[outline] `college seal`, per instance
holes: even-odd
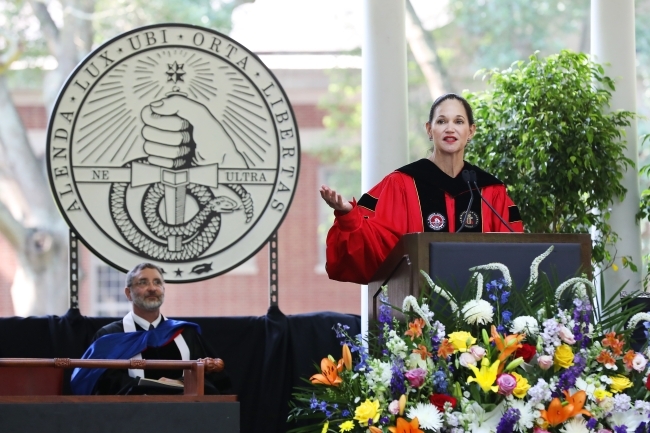
[[[430,228],[436,231],[442,230],[446,225],[446,220],[444,216],[442,214],[438,213],[432,213],[427,217],[428,224]]]
[[[281,224],[293,198],[299,174],[300,147],[297,126],[289,101],[279,83],[258,57],[229,37],[205,28],[179,24],[167,24],[143,27],[121,35],[96,49],[73,72],[60,92],[52,113],[48,131],[47,154],[49,180],[56,203],[70,227],[93,252],[113,266],[124,271],[141,261],[153,261],[165,270],[165,280],[172,282],[191,282],[213,277],[234,268],[255,254]]]

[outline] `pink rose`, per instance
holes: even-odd
[[[548,370],[553,364],[553,359],[551,356],[547,355],[542,355],[537,358],[538,365],[544,370]]]
[[[477,361],[475,357],[470,353],[469,352],[465,352],[460,355],[459,360],[460,365],[467,368],[469,364],[470,365],[476,366],[477,365]]]
[[[486,353],[486,349],[480,346],[476,345],[470,347],[469,352],[469,353],[473,355],[476,360],[479,361],[484,357]]]
[[[607,429],[600,429],[596,432],[599,433],[612,433],[612,431]]]
[[[410,383],[414,388],[418,388],[423,385],[426,377],[427,371],[422,368],[415,368],[417,369],[410,370],[405,373],[405,377],[408,379]]]
[[[570,345],[575,344],[575,338],[573,334],[566,326],[562,325],[559,330],[558,334],[560,339],[565,343]]]
[[[393,415],[397,415],[399,412],[399,402],[398,400],[394,400],[389,404],[388,409],[388,411]]]
[[[498,393],[506,396],[510,395],[517,386],[517,382],[515,377],[510,374],[505,373],[499,375],[496,380],[498,387]]]

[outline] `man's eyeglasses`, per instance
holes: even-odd
[[[138,288],[143,288],[148,287],[151,283],[154,287],[158,288],[162,288],[164,284],[162,280],[156,279],[152,281],[151,281],[147,279],[141,279],[133,282],[133,286],[137,287]]]

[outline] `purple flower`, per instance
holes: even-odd
[[[586,422],[586,426],[589,430],[593,430],[596,426],[598,422],[596,418],[591,418]]]
[[[519,410],[514,408],[509,408],[503,415],[496,429],[496,433],[513,433],[514,428],[519,420],[521,415]]]
[[[504,304],[508,302],[508,299],[510,295],[510,292],[506,291],[505,291],[501,293],[501,304]]]
[[[613,428],[615,433],[627,433],[627,426],[623,425],[619,426],[614,426]]]
[[[582,373],[586,365],[586,361],[581,354],[577,353],[574,358],[574,365],[568,368],[560,375],[554,397],[559,397],[562,390],[567,390],[570,388],[574,387],[577,379]]]
[[[517,385],[516,379],[513,375],[505,373],[498,376],[496,382],[498,386],[498,393],[507,396],[513,392]]]
[[[646,424],[645,422],[641,422],[637,428],[636,427],[635,433],[645,433],[646,431]]]
[[[319,404],[317,399],[315,398],[315,394],[313,394],[311,399],[310,400],[310,407],[311,409],[315,409],[317,408]]]
[[[346,410],[343,410],[341,414],[341,416],[345,418],[346,417],[350,416],[350,411]]]
[[[392,373],[390,385],[390,388],[393,396],[397,396],[398,397],[406,393],[406,387],[404,382],[405,380],[403,372],[404,368],[404,361],[399,358],[393,360],[393,363],[391,369]]]
[[[412,387],[417,388],[421,387],[424,383],[426,378],[427,371],[422,368],[417,368],[412,370],[407,371],[404,375],[409,381]]]
[[[512,314],[512,312],[508,310],[504,310],[501,314],[502,314],[502,318],[505,323],[510,322]]]
[[[383,291],[379,296],[379,316],[378,318],[380,325],[379,324],[380,329],[383,329],[383,324],[388,324],[389,328],[392,323],[392,309],[388,302],[388,297]]]

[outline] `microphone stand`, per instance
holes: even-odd
[[[462,223],[460,227],[456,232],[457,233],[459,232],[465,227],[467,219],[474,199],[472,188],[470,182],[471,178],[470,174],[467,170],[463,170],[462,173],[462,177],[463,179],[467,184],[469,188],[470,194],[471,194],[469,204],[465,213]]]
[[[472,169],[470,172],[471,181],[473,182],[477,189],[479,196],[482,200],[492,211],[508,229],[510,232],[514,232],[514,231],[510,226],[492,206],[482,195],[480,192],[480,188],[478,187],[477,182],[476,172]]]

